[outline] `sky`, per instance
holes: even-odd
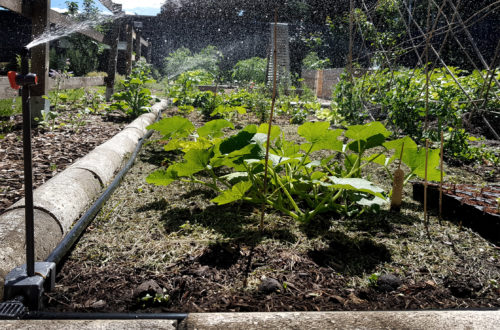
[[[160,11],[161,5],[167,0],[113,0],[114,3],[119,3],[123,5],[123,9],[127,14],[148,15],[157,15]],[[66,0],[51,0],[51,8],[57,11],[64,11],[67,9]],[[110,13],[98,0],[93,1],[102,12],[109,14]],[[83,7],[83,0],[71,0],[79,3],[79,8]]]

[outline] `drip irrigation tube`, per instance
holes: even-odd
[[[56,247],[47,258],[45,262],[53,262],[57,264],[61,261],[95,217],[106,201],[107,201],[118,186],[124,176],[132,166],[145,140],[146,140],[152,135],[153,131],[149,130],[139,141],[132,155],[126,164],[102,194],[90,208],[83,215],[76,223],[72,229]],[[156,119],[157,121],[162,111],[160,111]]]

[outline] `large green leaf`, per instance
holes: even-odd
[[[174,117],[165,118],[155,123],[148,126],[147,129],[153,129],[159,132],[163,135],[163,139],[169,139],[173,137],[177,137],[177,138],[189,136],[195,129],[194,125],[187,119],[179,116],[172,116]]]
[[[353,140],[366,140],[369,138],[378,134],[380,134],[385,137],[391,136],[391,132],[386,129],[382,123],[376,121],[363,125],[357,125],[349,126],[345,132],[345,136]]]
[[[402,147],[404,142],[402,162],[410,168],[411,173],[422,179],[425,179],[425,148],[418,148],[417,144],[409,137],[405,137],[396,140],[385,142],[384,145],[388,150],[396,150],[392,158],[392,159],[396,158],[399,159]],[[431,181],[440,181],[440,171],[437,169],[440,162],[440,153],[439,149],[429,149],[428,162],[427,179]]]
[[[391,132],[386,129],[380,122],[373,122],[363,125],[357,125],[349,126],[345,133],[346,137],[353,140],[352,142],[347,145],[349,149],[355,152],[359,152],[371,148],[382,145],[385,140],[385,138],[391,135]]]
[[[309,143],[301,145],[301,149],[308,151],[311,149],[311,152],[324,149],[340,151],[342,148],[342,143],[337,139],[342,133],[343,131],[339,129],[333,130],[329,130],[329,122],[308,122],[298,127],[298,134],[305,138]]]
[[[146,178],[146,182],[152,184],[161,186],[165,186],[168,185],[173,182],[177,179],[176,177],[172,177],[169,172],[163,169],[159,169],[149,174]]]
[[[209,163],[212,153],[212,149],[191,149],[185,154],[184,159],[187,161],[184,163],[180,163],[187,167],[187,169],[183,170],[182,173],[187,173],[181,176],[185,176],[193,174],[197,172],[206,168]]]
[[[280,155],[287,157],[294,158],[299,157],[301,156],[300,151],[300,146],[292,141],[288,141],[280,138],[276,140],[276,148],[273,148],[274,152]]]
[[[426,152],[425,148],[421,148],[417,151],[412,153],[408,153],[404,152],[403,161],[411,169],[412,173],[423,179],[425,178],[425,156]],[[429,149],[428,155],[427,174],[427,180],[434,181],[440,181],[440,172],[437,168],[440,162],[440,149]]]
[[[309,143],[316,143],[322,140],[324,135],[330,126],[328,122],[308,122],[298,127],[298,134],[306,139]]]
[[[221,143],[219,147],[220,154],[228,154],[236,150],[238,150],[252,143],[252,139],[257,132],[257,127],[254,125],[249,125],[237,134],[228,138]]]
[[[232,168],[236,171],[245,171],[246,167],[244,165],[245,160],[254,159],[260,160],[265,158],[265,149],[261,145],[257,144],[249,144],[244,147],[240,149],[234,151],[226,155],[221,155],[217,157],[212,158],[211,163],[212,167],[227,166]]]
[[[279,126],[273,125],[271,128],[270,140],[272,141],[273,140],[281,135],[281,130]],[[267,138],[268,128],[269,127],[268,123],[263,123],[265,124],[261,124],[258,128],[257,133],[262,133],[266,135]]]
[[[385,199],[384,195],[382,193],[385,191],[381,188],[376,186],[371,182],[367,180],[359,178],[339,178],[330,176],[329,179],[332,183],[331,187],[337,189],[343,189],[347,190],[363,192]]]
[[[401,151],[401,148],[404,142],[404,148],[403,152],[407,150],[417,149],[417,145],[411,138],[406,136],[406,137],[394,140],[388,141],[383,144],[387,149],[391,150],[395,150],[396,153],[398,158]]]
[[[387,200],[383,199],[379,197],[376,196],[372,199],[363,198],[355,203],[362,206],[371,207],[375,205],[381,206],[387,203]]]
[[[224,191],[218,196],[211,200],[219,205],[227,204],[242,199],[247,191],[252,187],[252,181],[241,181],[233,186],[232,188]]]
[[[230,122],[224,119],[217,119],[208,122],[197,130],[198,135],[202,137],[207,137],[207,138],[211,137],[214,138],[223,136],[224,133],[222,131],[223,128],[230,128],[234,129],[234,125]]]

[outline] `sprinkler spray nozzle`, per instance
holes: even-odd
[[[21,88],[21,87],[34,85],[38,84],[38,79],[37,75],[33,73],[21,74],[18,73],[14,71],[9,71],[8,73],[8,77],[10,84],[11,88],[15,89],[17,90]]]

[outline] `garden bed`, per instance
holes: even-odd
[[[92,150],[119,132],[125,125],[128,119],[120,113],[109,113],[104,116],[97,114],[88,114],[83,118],[78,118],[78,109],[61,111],[57,120],[57,127],[52,128],[40,126],[32,130],[33,169],[34,179],[34,188],[38,187],[55,175],[63,170],[77,159],[84,156]],[[24,196],[23,179],[23,170],[22,115],[17,115],[1,123],[0,130],[0,180],[0,213]]]
[[[461,225],[468,226],[496,244],[500,244],[500,185],[496,184],[485,185],[481,186],[468,184],[445,184],[443,187],[442,203],[443,215],[446,219],[450,219]],[[439,207],[439,185],[431,182],[428,186],[428,206],[437,211]],[[422,182],[413,182],[413,198],[423,203],[424,195],[424,186]]]
[[[317,217],[306,227],[279,212],[267,209],[264,231],[259,230],[259,207],[243,204],[217,206],[209,201],[216,196],[210,189],[198,184],[175,182],[166,187],[149,185],[145,180],[146,176],[161,166],[177,160],[177,153],[163,151],[162,145],[151,143],[144,147],[135,165],[60,268],[55,291],[46,294],[48,309],[60,311],[154,312],[265,311],[285,311],[480,308],[500,307],[500,252],[498,248],[472,231],[447,221],[440,222],[432,216],[427,229],[423,222],[422,206],[411,199],[407,185],[400,215],[383,210],[377,214],[365,213],[358,218],[350,219],[327,213]],[[447,167],[447,171],[463,182],[483,182],[483,178],[459,168]],[[390,186],[385,170],[369,169],[371,181],[385,187]],[[288,118],[277,118],[285,133],[296,132],[296,126],[288,125]],[[190,117],[197,127],[204,124],[196,111]]]

